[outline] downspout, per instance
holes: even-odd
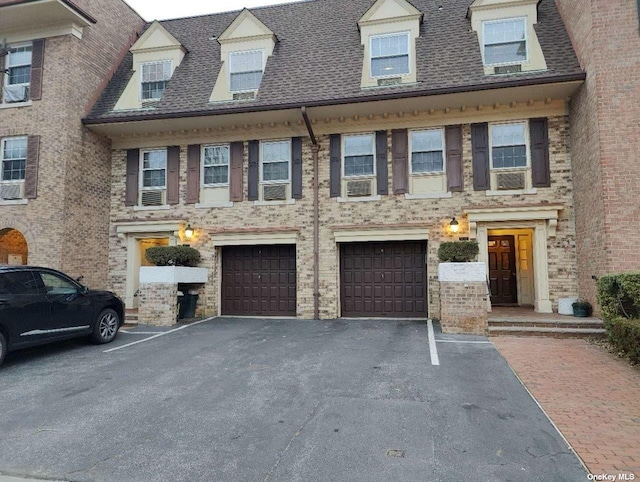
[[[313,270],[313,288],[314,310],[314,319],[319,320],[319,178],[319,145],[316,137],[313,131],[312,125],[309,119],[306,107],[302,105],[301,110],[302,116],[308,131],[312,144],[313,172],[313,239],[314,247]]]

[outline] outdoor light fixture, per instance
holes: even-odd
[[[459,223],[456,219],[457,218],[453,217],[449,225],[450,229],[453,233],[458,233],[460,228]]]
[[[194,234],[194,230],[191,226],[189,223],[185,229],[184,233],[187,240],[191,240],[193,238]]]

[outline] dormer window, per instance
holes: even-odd
[[[483,42],[484,46],[483,51],[485,65],[521,64],[527,62],[528,58],[527,45],[527,26],[525,18],[516,18],[514,19],[508,19],[483,22]]]
[[[254,51],[234,52],[229,53],[230,91],[235,93],[242,92],[253,92],[259,89],[263,74],[264,68],[264,50],[252,50]]]
[[[371,75],[373,78],[396,77],[410,74],[409,44],[410,32],[371,36]]]
[[[31,79],[32,44],[11,47],[7,56],[5,81],[3,98],[5,103],[26,102],[29,98],[29,90]]]
[[[141,101],[149,101],[160,100],[164,93],[166,86],[172,75],[172,65],[171,61],[163,61],[159,62],[155,62],[143,63],[141,66],[142,70],[141,75]]]

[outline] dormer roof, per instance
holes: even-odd
[[[216,38],[220,44],[236,41],[266,38],[271,38],[274,42],[278,41],[276,35],[248,9],[244,8],[238,15],[230,25]]]
[[[137,41],[133,45],[129,50],[134,54],[148,51],[172,49],[178,48],[186,52],[186,50],[178,40],[158,21],[154,21],[145,31]]]
[[[395,21],[415,19],[422,21],[423,13],[406,0],[377,0],[365,13],[358,21],[359,28],[365,25],[370,25]]]

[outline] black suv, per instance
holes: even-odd
[[[8,352],[19,349],[76,337],[89,336],[95,343],[110,343],[115,337],[124,320],[124,306],[122,300],[109,291],[92,291],[66,275],[53,269],[22,266],[0,266],[0,365]]]

